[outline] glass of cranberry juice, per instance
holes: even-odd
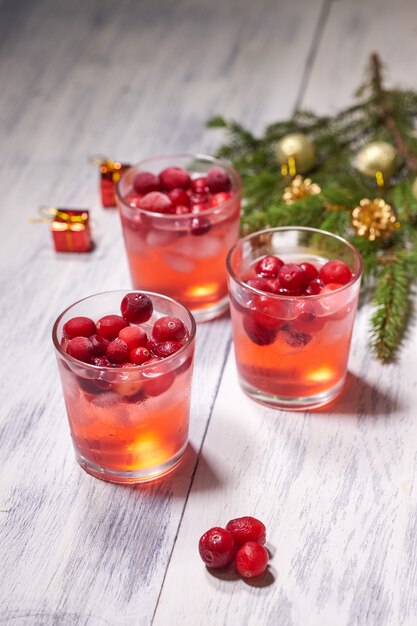
[[[179,301],[191,311],[197,321],[207,321],[220,315],[228,308],[227,281],[225,262],[228,251],[238,239],[241,195],[241,179],[237,171],[228,163],[209,156],[182,154],[152,158],[142,161],[125,172],[118,184],[116,195],[133,285],[135,289],[148,290],[165,294]],[[141,208],[145,194],[137,192],[148,190],[135,184],[138,174],[151,174],[159,180],[161,173],[168,169],[181,169],[189,174],[189,180],[180,188],[168,189],[173,185],[161,186],[149,184],[148,189],[157,189],[169,199],[167,205],[163,202],[159,213],[156,206],[150,210]],[[225,173],[228,181],[228,191],[212,192],[204,183],[207,173],[214,168],[219,169]]]
[[[107,481],[121,483],[132,483],[152,480],[172,470],[181,459],[187,446],[191,388],[195,337],[195,322],[188,310],[179,303],[165,296],[143,292],[153,301],[153,314],[147,323],[142,325],[150,337],[153,323],[162,316],[172,316],[181,320],[188,331],[188,339],[179,351],[159,361],[137,367],[100,367],[79,361],[66,353],[62,330],[67,321],[77,316],[85,316],[94,320],[119,311],[120,303],[124,296],[132,291],[115,291],[93,295],[73,304],[62,313],[55,322],[52,334],[75,453],[79,463],[89,474]]]
[[[311,228],[283,227],[256,232],[239,241],[230,251],[227,260],[234,346],[239,379],[243,390],[253,399],[269,406],[292,410],[302,410],[321,406],[333,400],[342,390],[345,382],[352,330],[356,311],[362,271],[361,255],[350,243],[333,234]],[[296,265],[307,263],[314,267],[311,283],[307,282],[302,286],[289,284],[283,287],[278,276],[281,263]],[[323,284],[320,279],[320,269],[331,260],[337,260],[336,265],[342,266],[347,276],[343,285],[337,284],[339,279],[331,276]],[[273,267],[275,262],[257,265],[263,258],[272,256],[278,257],[277,267]]]

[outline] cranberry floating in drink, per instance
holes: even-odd
[[[182,305],[167,297],[147,292],[109,292],[92,296],[76,303],[63,312],[54,325],[53,337],[73,442],[78,461],[84,469],[93,475],[112,482],[138,482],[153,479],[169,471],[179,462],[187,446],[191,383],[194,348],[195,323],[191,314]]]
[[[129,169],[118,183],[117,199],[133,284],[135,288],[162,293],[174,298],[189,308],[198,321],[209,320],[223,313],[228,306],[225,261],[227,252],[238,239],[241,192],[241,177],[231,165],[208,156],[192,155],[176,155],[149,159]]]
[[[238,242],[230,252],[227,260],[235,353],[240,382],[243,389],[253,399],[271,406],[296,410],[318,407],[329,402],[339,394],[343,387],[346,375],[352,329],[357,305],[362,269],[361,257],[356,249],[340,237],[316,229],[289,227],[271,229],[252,234]]]

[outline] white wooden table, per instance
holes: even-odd
[[[1,170],[2,183],[1,250],[2,397],[0,431],[0,625],[127,625],[410,626],[417,625],[417,328],[412,325],[398,364],[385,368],[373,359],[367,347],[367,309],[359,312],[354,333],[348,390],[327,412],[294,414],[269,410],[250,401],[238,388],[230,337],[229,319],[200,326],[191,415],[190,448],[178,472],[160,483],[130,488],[106,484],[83,473],[74,460],[50,337],[53,320],[65,306],[88,294],[130,285],[117,213],[100,207],[95,170],[86,164],[88,155],[99,152],[128,161],[177,150],[214,152],[222,136],[203,127],[206,119],[218,112],[238,119],[257,132],[267,123],[290,114],[296,104],[327,112],[349,102],[370,52],[377,49],[388,64],[392,81],[416,89],[417,13],[414,0],[301,0],[123,1],[100,0],[19,2],[0,1]],[[254,514],[266,522],[272,558],[270,575],[259,585],[209,574],[196,553],[199,536],[208,528],[244,514]],[[55,255],[46,226],[27,223],[41,204],[91,207],[97,248],[91,255]]]

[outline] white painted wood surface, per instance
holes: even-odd
[[[0,1],[0,115],[3,182],[1,267],[3,386],[0,432],[0,624],[47,625],[249,624],[274,626],[413,625],[417,623],[417,514],[416,471],[417,425],[413,409],[417,402],[416,331],[413,327],[398,365],[383,369],[366,350],[366,310],[361,311],[355,330],[348,392],[329,410],[305,415],[271,411],[252,403],[238,389],[227,318],[199,327],[189,451],[177,474],[157,484],[132,488],[113,486],[87,476],[74,461],[50,338],[53,319],[66,305],[90,293],[130,285],[116,212],[99,208],[96,172],[85,163],[89,154],[101,152],[130,161],[163,152],[213,150],[220,135],[204,130],[204,121],[218,111],[260,130],[264,124],[289,114],[298,98],[305,105],[327,111],[346,103],[359,80],[368,52],[378,48],[387,62],[394,81],[415,87],[412,65],[416,54],[417,14],[412,0],[389,4],[387,0],[326,0],[278,2],[164,0],[153,3],[97,1],[19,3]],[[199,560],[196,547],[201,532],[234,516],[253,513],[267,522],[272,553],[271,574],[260,586],[210,576]],[[90,256],[55,255],[45,226],[26,223],[41,204],[91,207],[97,248]]]

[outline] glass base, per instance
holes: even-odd
[[[148,482],[161,478],[174,470],[181,461],[189,442],[186,442],[179,452],[167,462],[156,467],[152,468],[135,471],[125,471],[111,470],[93,463],[81,455],[76,452],[77,461],[84,470],[91,475],[107,482],[122,484],[132,484]]]
[[[229,306],[229,299],[227,295],[224,298],[214,304],[209,305],[201,308],[195,308],[191,305],[189,306],[186,304],[197,322],[206,322],[221,316],[228,310]]]
[[[313,396],[299,397],[283,397],[271,395],[259,389],[255,388],[240,378],[240,384],[244,392],[254,401],[272,408],[290,411],[302,411],[320,408],[336,399],[342,392],[345,384],[346,375],[334,386],[325,392]]]

